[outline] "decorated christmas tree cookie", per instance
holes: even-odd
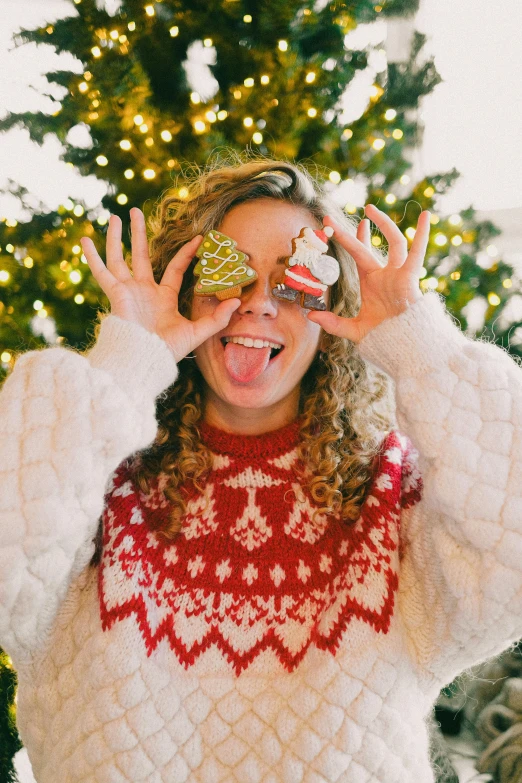
[[[328,240],[333,234],[333,230],[330,226],[326,226],[321,229],[303,228],[297,237],[293,239],[292,244],[293,253],[286,261],[286,266],[284,278],[272,291],[273,295],[278,298],[289,301],[298,301],[302,308],[320,310],[326,310],[325,294],[329,286],[336,282],[340,273],[340,268],[336,259],[325,254],[328,247]]]
[[[248,256],[244,253],[236,249],[236,242],[224,234],[216,230],[212,230],[207,233],[199,247],[196,254],[199,260],[194,269],[194,274],[200,279],[195,283],[194,294],[199,295],[210,296],[214,295],[221,300],[241,296],[241,288],[252,283],[257,279],[257,273],[247,264]]]

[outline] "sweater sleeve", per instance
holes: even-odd
[[[109,315],[102,321],[97,343],[84,355],[67,348],[52,348],[28,352],[20,356],[0,393],[0,644],[12,658],[16,667],[30,661],[49,631],[72,580],[88,563],[94,552],[93,540],[103,508],[105,487],[111,475],[123,459],[152,442],[156,434],[155,398],[176,379],[177,369],[172,353],[164,341],[137,324]]]
[[[428,684],[446,684],[466,668],[499,653],[522,636],[522,368],[501,346],[469,339],[454,323],[438,294],[430,292],[400,315],[383,322],[359,343],[360,355],[391,376],[395,383],[397,419],[400,431],[408,437],[415,448],[422,481],[422,497],[419,503],[403,510],[401,520],[401,566],[399,582],[398,604],[406,632],[411,656]]]

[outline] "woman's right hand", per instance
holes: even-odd
[[[226,300],[219,304],[211,315],[192,321],[181,315],[178,310],[178,297],[183,277],[203,238],[200,234],[183,246],[170,261],[159,284],[155,282],[149,256],[144,215],[141,210],[134,208],[130,210],[131,221],[132,275],[123,257],[121,240],[122,224],[121,219],[113,214],[110,218],[106,241],[107,266],[101,259],[92,240],[86,237],[81,238],[82,248],[93,276],[109,299],[112,314],[141,325],[149,331],[157,334],[170,346],[177,363],[214,334],[225,328],[241,301],[237,298]]]

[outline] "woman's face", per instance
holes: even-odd
[[[221,225],[215,227],[236,241],[237,248],[249,256],[249,264],[258,274],[256,281],[242,289],[240,306],[233,314],[227,327],[206,341],[195,350],[196,362],[207,385],[206,403],[232,414],[235,408],[259,409],[284,406],[297,413],[300,382],[318,350],[321,328],[309,320],[299,304],[278,299],[272,295],[272,288],[283,279],[285,267],[283,259],[292,254],[292,239],[297,236],[303,227],[319,228],[317,221],[308,211],[288,203],[269,199],[261,199],[234,206],[226,215]],[[219,303],[215,296],[194,296],[191,313],[192,320],[211,313]],[[241,337],[267,341],[284,346],[275,356],[272,350],[225,342],[227,337]],[[266,355],[272,356],[266,365]]]

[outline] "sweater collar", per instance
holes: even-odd
[[[215,454],[225,454],[237,458],[274,458],[287,453],[298,445],[300,438],[300,430],[301,420],[299,418],[284,427],[258,435],[244,435],[227,432],[213,426],[203,421],[198,425],[202,442]]]

